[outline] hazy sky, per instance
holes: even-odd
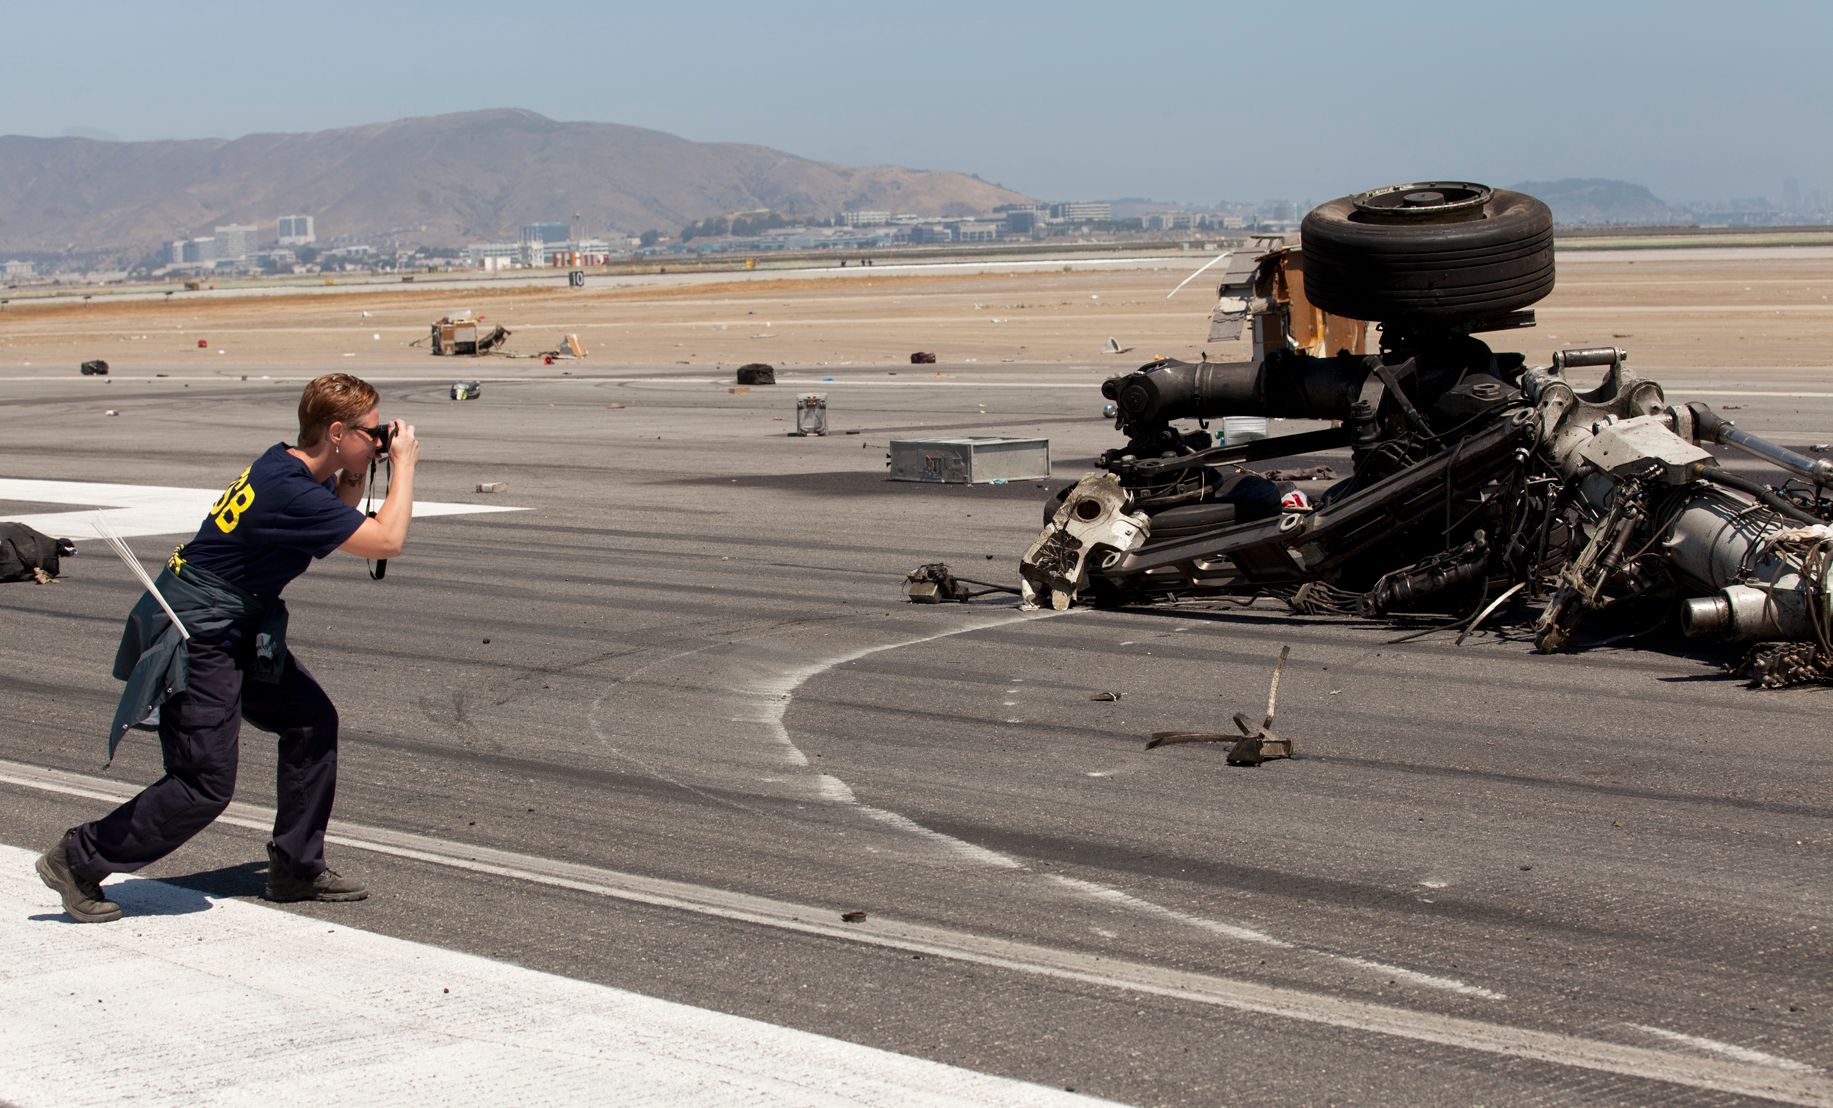
[[[1780,195],[1784,178],[1833,194],[1833,3],[1798,0],[1627,2],[1310,3],[830,2],[616,4],[586,1],[397,3],[320,0],[313,4],[11,0],[0,80],[0,134],[109,136],[129,140],[308,131],[479,108],[523,107],[557,119],[629,123],[701,141],[746,141],[821,160],[963,170],[1047,200],[1131,196],[1201,202],[1279,197],[1315,200],[1401,180],[1463,179],[1502,184],[1584,175],[1634,180],[1668,201]]]

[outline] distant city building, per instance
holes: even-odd
[[[520,241],[527,244],[541,245],[565,243],[571,239],[572,234],[568,224],[560,222],[544,222],[521,226]]]
[[[166,243],[165,256],[167,264],[183,264],[186,259],[187,240],[180,239]]]
[[[1066,222],[1106,222],[1112,219],[1111,205],[1106,202],[1066,202],[1050,205],[1050,215],[1053,219]]]
[[[1197,212],[1169,212],[1152,214],[1143,217],[1143,230],[1152,231],[1179,229],[1195,229],[1208,227],[1218,222],[1209,213]]]
[[[1033,208],[1013,208],[1004,213],[1004,227],[1007,234],[1024,236],[1033,234],[1037,231],[1039,223],[1039,212]]]
[[[582,266],[601,266],[609,264],[612,255],[610,246],[600,239],[584,239],[578,242],[566,242],[558,244],[559,249],[549,249],[545,263],[552,267],[575,268]]]
[[[953,224],[955,242],[991,242],[997,239],[1001,223],[989,221],[964,220]]]
[[[9,281],[27,280],[35,277],[36,273],[34,263],[26,260],[9,260],[0,264],[3,270],[5,279]]]
[[[885,225],[891,221],[891,213],[887,211],[850,211],[842,213],[842,220],[850,227]]]
[[[256,225],[233,225],[215,226],[214,233],[220,247],[217,257],[226,260],[240,260],[254,253],[259,229]]]
[[[465,254],[468,261],[476,266],[495,260],[517,261],[521,258],[522,243],[476,243],[465,246]],[[485,268],[496,268],[486,264]]]
[[[289,215],[280,217],[277,222],[277,244],[285,246],[310,244],[315,242],[315,224],[314,217],[307,215]]]
[[[215,237],[205,236],[191,239],[184,243],[182,263],[212,263],[222,258],[221,245]]]

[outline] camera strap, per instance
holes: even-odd
[[[378,513],[376,507],[377,498],[376,489],[376,479],[378,467],[378,458],[372,457],[369,466],[365,510],[366,518],[376,518]],[[387,558],[368,562],[368,573],[372,580],[383,580],[386,574]],[[383,457],[388,463],[385,471],[392,482],[392,458]],[[386,500],[386,492],[382,499]]]

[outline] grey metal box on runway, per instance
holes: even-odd
[[[1026,439],[991,436],[965,436],[912,440],[891,440],[890,445],[890,480],[957,484],[990,483],[1047,478],[1050,474],[1049,440],[1041,438]]]

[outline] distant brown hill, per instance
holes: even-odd
[[[936,215],[970,214],[1027,197],[960,173],[884,166],[853,167],[817,162],[760,146],[694,142],[656,131],[609,123],[559,122],[515,108],[418,118],[307,134],[255,134],[232,140],[103,142],[90,139],[0,136],[0,251],[125,250],[201,234],[222,223],[257,224],[269,235],[282,214],[313,214],[320,238],[393,234],[409,241],[437,243],[513,239],[522,224],[578,219],[583,232],[673,230],[706,217],[765,207],[786,214],[827,217],[852,208]]]
[[[1644,226],[1692,223],[1691,216],[1666,204],[1644,186],[1620,180],[1591,178],[1569,178],[1554,181],[1526,182],[1513,187],[1538,198],[1549,206],[1558,226]]]

